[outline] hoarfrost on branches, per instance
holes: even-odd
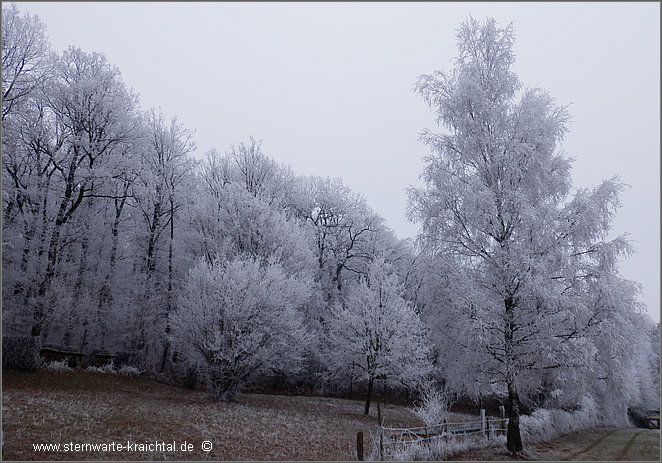
[[[334,308],[329,330],[330,355],[335,356],[331,362],[340,373],[348,368],[354,370],[360,378],[368,382],[364,413],[368,414],[375,380],[381,380],[414,388],[430,371],[428,356],[429,352],[424,328],[412,305],[402,298],[402,289],[397,280],[397,276],[389,271],[389,265],[382,259],[376,257],[370,265],[367,277],[351,286],[344,304]]]
[[[234,261],[226,262],[215,260],[209,264],[203,261],[190,270],[177,311],[173,315],[173,324],[176,337],[187,354],[200,359],[205,364],[208,383],[215,397],[230,400],[253,375],[274,373],[283,371],[294,372],[301,366],[303,351],[307,338],[298,310],[306,301],[309,296],[309,283],[286,275],[279,264],[262,262],[259,258],[237,257]]]
[[[637,287],[618,276],[617,260],[631,252],[625,236],[606,240],[624,185],[615,177],[593,189],[572,192],[570,161],[560,149],[569,113],[541,89],[524,89],[510,68],[514,62],[512,25],[501,29],[492,18],[481,24],[472,18],[461,25],[458,34],[459,54],[453,71],[421,76],[415,89],[436,113],[436,121],[448,130],[439,134],[425,131],[421,139],[432,149],[422,176],[427,186],[410,190],[411,216],[422,223],[421,244],[443,270],[444,278],[432,283],[444,289],[436,296],[449,305],[435,317],[435,324],[453,345],[453,350],[440,349],[448,385],[461,393],[479,395],[499,385],[506,395],[509,415],[508,449],[515,454],[522,451],[519,422],[521,400],[535,404],[546,399],[563,377],[565,389],[577,389],[571,400],[578,400],[587,388],[624,417],[624,403],[633,398],[629,387],[616,393],[611,384],[621,384],[637,343],[633,334],[640,330],[642,318],[636,298]]]

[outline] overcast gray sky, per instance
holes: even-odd
[[[196,130],[197,155],[214,147],[221,152],[251,136],[264,140],[263,150],[278,161],[289,164],[297,173],[339,177],[353,190],[362,193],[400,238],[415,237],[418,227],[405,219],[407,185],[418,185],[425,148],[416,138],[424,128],[434,129],[433,116],[422,100],[411,92],[418,74],[449,70],[456,51],[455,30],[470,15],[481,21],[493,16],[501,26],[514,22],[517,60],[513,68],[525,86],[543,88],[569,109],[573,119],[563,149],[576,160],[572,177],[577,187],[589,187],[617,174],[632,187],[623,194],[622,207],[614,223],[614,235],[628,232],[638,253],[620,266],[623,275],[644,285],[643,298],[653,319],[660,320],[660,3],[310,3],[18,3],[20,10],[38,14],[46,23],[53,48],[60,52],[71,44],[102,53],[122,70],[126,84],[139,92],[143,108],[161,107],[166,115],[177,115],[185,127]]]

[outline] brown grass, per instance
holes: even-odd
[[[371,407],[370,416],[363,416],[363,402],[342,399],[245,394],[228,403],[211,401],[205,393],[161,384],[144,378],[85,372],[40,372],[31,373],[3,372],[3,426],[5,441],[3,460],[292,460],[355,460],[356,432],[364,431],[368,454],[370,434],[376,430],[376,406]],[[185,441],[193,444],[193,452],[112,452],[92,451],[74,453],[61,451],[36,452],[32,444],[66,443],[99,444],[116,442],[124,445],[128,440],[133,443],[176,442],[178,447]],[[415,426],[421,423],[406,407],[387,404],[382,407],[386,425],[397,426]],[[201,450],[201,443],[206,440],[211,441],[214,447],[209,453]]]

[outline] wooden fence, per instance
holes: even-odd
[[[437,425],[406,428],[390,427],[382,427],[382,433],[384,440],[384,445],[395,444],[409,444],[433,439],[438,437],[464,435],[481,433],[487,437],[494,435],[505,435],[507,428],[508,418],[489,418],[485,420],[465,422],[444,422]]]
[[[391,427],[383,426],[378,401],[378,428],[377,432],[379,460],[383,460],[386,453],[390,453],[400,448],[414,444],[428,443],[434,440],[448,438],[452,436],[481,435],[489,439],[491,436],[506,435],[508,420],[501,408],[501,418],[485,417],[485,410],[480,411],[481,419],[476,421],[462,422],[443,422],[435,425],[415,427]],[[360,452],[359,448],[359,437],[357,434],[357,456],[358,460],[363,460],[363,433],[360,433]]]

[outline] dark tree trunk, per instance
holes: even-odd
[[[81,203],[86,190],[84,185],[77,185],[75,182],[75,172],[79,158],[75,156],[71,163],[67,177],[63,200],[60,204],[49,244],[47,269],[43,279],[39,286],[37,303],[33,313],[33,322],[31,330],[31,336],[36,337],[42,336],[42,329],[47,315],[47,311],[44,297],[50,286],[55,275],[61,231],[71,215],[78,207]],[[77,194],[74,194],[76,188],[78,188]]]
[[[119,228],[122,212],[128,196],[128,192],[130,183],[125,181],[122,192],[121,198],[115,200],[115,214],[113,223],[111,229],[111,246],[109,258],[109,266],[103,283],[99,293],[99,302],[96,316],[97,334],[101,351],[105,348],[106,321],[107,317],[106,311],[111,308],[113,301],[113,297],[110,286],[114,275],[118,246]]]
[[[364,411],[364,415],[368,415],[369,413],[370,404],[373,391],[373,385],[374,379],[370,378],[368,382],[368,386]]]
[[[336,271],[334,276],[334,280],[339,291],[342,291],[342,287],[341,274],[342,270],[344,267],[344,263],[338,263],[336,267]]]
[[[81,313],[80,306],[80,301],[83,294],[83,290],[84,280],[86,276],[88,265],[87,252],[88,254],[89,242],[88,235],[84,234],[82,238],[78,272],[73,291],[73,298],[69,312],[68,320],[66,326],[66,330],[63,336],[62,344],[66,346],[70,344],[76,324],[79,321],[77,315]],[[87,325],[84,317],[83,319],[83,324]]]
[[[507,439],[507,449],[513,455],[521,453],[523,449],[519,425],[520,403],[517,391],[513,384],[508,386],[508,402],[509,400],[508,414],[509,422],[508,420]]]
[[[35,235],[35,228],[34,224],[30,224],[26,221],[24,225],[24,245],[20,267],[21,275],[27,275],[28,271],[28,266],[30,259],[30,255],[31,251],[32,241]],[[22,294],[24,289],[23,281],[19,280],[14,289],[14,295],[18,296]]]
[[[153,323],[154,317],[159,314],[155,311],[154,302],[160,290],[160,281],[156,276],[156,252],[161,223],[162,200],[161,195],[162,187],[158,184],[155,189],[156,192],[151,222],[148,221],[149,233],[147,245],[147,253],[145,257],[146,266],[145,271],[146,272],[143,299],[139,307],[137,334],[137,338],[134,343],[134,350],[144,351],[147,348],[156,348],[153,344],[147,342],[147,330],[145,324],[148,319],[152,320],[147,323]],[[153,368],[158,368],[158,360],[154,359]]]
[[[44,298],[48,290],[55,275],[58,250],[61,230],[64,224],[63,220],[56,220],[55,226],[52,233],[49,248],[47,269],[44,277],[39,286],[37,296],[38,297],[37,304],[33,313],[33,323],[31,331],[31,336],[38,337],[42,335],[42,329],[46,316],[46,306]]]
[[[158,184],[155,189],[156,191],[156,199],[154,205],[153,215],[151,224],[149,224],[150,228],[149,232],[147,254],[146,264],[147,270],[147,274],[150,275],[154,272],[156,265],[155,257],[156,249],[156,242],[158,237],[161,217],[162,201],[161,195],[162,187]]]
[[[515,298],[511,297],[507,297],[504,301],[506,317],[506,323],[504,335],[506,358],[506,372],[508,392],[508,412],[507,447],[508,451],[513,455],[521,453],[523,449],[519,425],[520,405],[516,382],[515,365],[515,357],[513,336],[516,328],[514,321],[514,310],[517,303]]]
[[[168,256],[168,288],[166,309],[165,316],[166,324],[164,342],[164,349],[161,361],[160,372],[163,373],[165,366],[167,360],[171,349],[169,336],[171,331],[170,318],[170,313],[172,309],[173,271],[173,252],[174,230],[174,206],[173,199],[171,196],[170,201],[170,234]]]

